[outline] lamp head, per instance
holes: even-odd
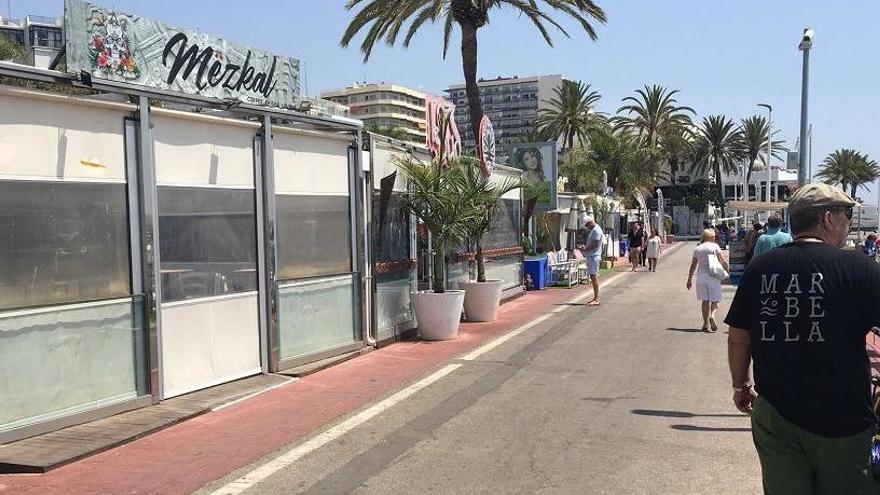
[[[803,51],[811,49],[813,41],[814,33],[813,29],[807,27],[804,31],[802,39],[799,45],[799,50]]]

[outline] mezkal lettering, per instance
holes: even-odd
[[[197,70],[195,78],[195,85],[201,90],[209,85],[213,87],[219,86],[236,91],[244,90],[257,92],[266,97],[273,91],[277,83],[274,79],[277,57],[274,57],[269,72],[258,72],[250,65],[251,51],[247,53],[243,66],[228,63],[224,65],[220,60],[213,59],[214,49],[209,46],[201,50],[196,43],[188,47],[188,37],[183,33],[177,33],[166,44],[163,51],[163,65],[168,66],[167,59],[170,53],[175,52],[175,57],[165,83],[171,84],[180,73],[185,81]]]

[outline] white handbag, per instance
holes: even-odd
[[[712,277],[722,281],[727,279],[729,275],[722,265],[716,254],[712,254],[708,256],[709,268],[709,272]]]

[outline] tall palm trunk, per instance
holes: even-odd
[[[750,156],[750,161],[749,166],[746,172],[745,189],[745,200],[748,201],[749,199],[749,193],[750,181],[755,163],[758,157],[755,156]]]
[[[716,184],[717,202],[720,207],[721,211],[721,217],[726,218],[724,202],[723,185],[719,161],[718,157],[713,157],[715,178],[716,178]]]
[[[461,49],[462,59],[462,65],[465,78],[465,83],[472,128],[474,134],[475,140],[478,139],[479,126],[483,116],[483,114],[477,80],[477,55],[478,51],[477,32],[477,27],[469,24],[460,24],[462,33]]]

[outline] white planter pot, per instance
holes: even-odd
[[[502,280],[488,280],[485,282],[478,282],[474,281],[460,282],[459,287],[463,289],[466,293],[464,301],[464,311],[468,321],[479,321],[484,322],[496,320],[498,308],[500,304],[503,282]]]
[[[460,290],[448,290],[443,293],[435,293],[431,291],[421,291],[410,293],[420,336],[426,340],[450,340],[457,339],[464,300],[465,292]]]

